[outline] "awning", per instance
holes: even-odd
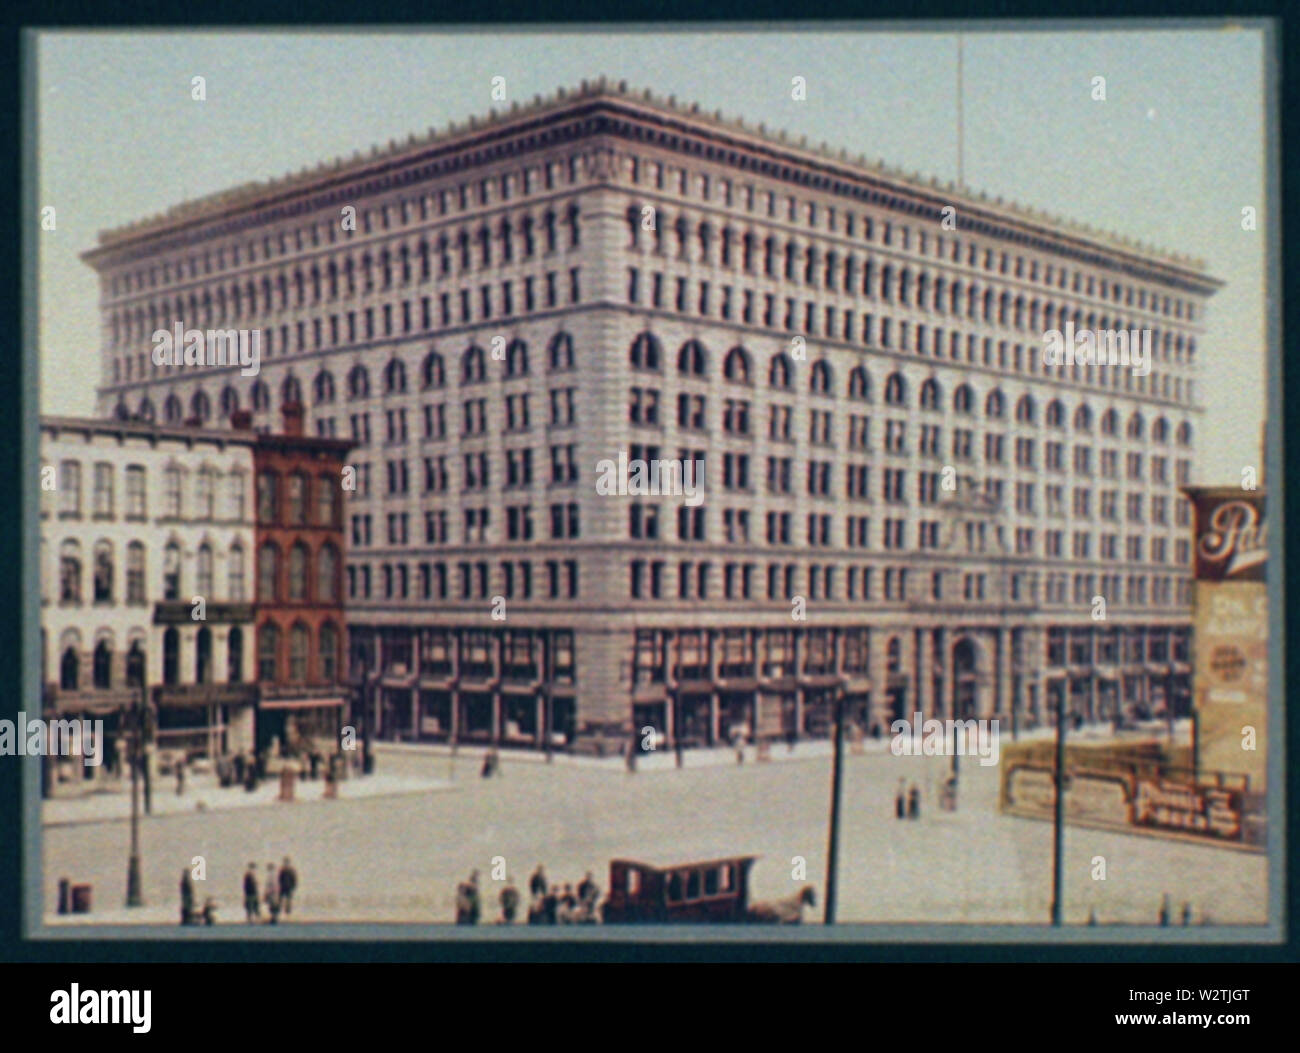
[[[288,710],[293,710],[342,707],[345,703],[345,699],[334,697],[327,697],[323,698],[308,698],[266,699],[261,701],[259,708],[263,709]]]

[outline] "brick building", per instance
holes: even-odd
[[[336,742],[349,700],[342,663],[345,627],[342,587],[344,542],[342,510],[345,461],[352,442],[303,435],[301,402],[292,399],[282,405],[283,432],[261,432],[254,437],[256,589],[255,635],[258,694],[257,740],[259,749],[277,739],[290,749],[306,737]],[[245,411],[234,414],[234,427],[241,430],[250,427],[252,417]]]
[[[310,432],[352,437],[358,489],[346,500],[349,653],[375,675],[373,714],[381,735],[540,744],[548,734],[584,740],[648,723],[689,741],[715,740],[740,724],[752,734],[822,734],[836,692],[867,727],[916,710],[1043,722],[1061,694],[1085,719],[1188,705],[1190,513],[1178,487],[1191,482],[1204,305],[1220,284],[1200,264],[956,188],[937,185],[604,82],[267,184],[241,187],[106,234],[86,258],[102,278],[101,413],[222,420],[243,407],[262,423],[277,400],[302,398]],[[256,379],[229,368],[170,370],[150,363],[150,333],[176,324],[261,329],[265,354]],[[627,456],[705,461],[705,503],[597,494],[597,462]],[[1043,332],[1065,328],[1152,331],[1150,374],[1104,365],[1044,365]]]

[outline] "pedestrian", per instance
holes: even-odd
[[[733,736],[733,744],[736,754],[737,765],[743,765],[744,761],[744,748],[745,738],[743,732],[737,731]]]
[[[906,782],[904,778],[900,778],[896,795],[896,818],[900,820],[906,818]]]
[[[627,744],[625,758],[626,766],[629,773],[635,773],[637,760],[636,755],[639,749],[639,742],[634,734],[631,741]]]
[[[268,863],[265,881],[265,899],[268,907],[269,917],[269,923],[273,925],[277,924],[280,910],[279,884],[273,863]]]
[[[1185,902],[1182,907],[1181,922],[1184,927],[1190,926],[1192,917],[1192,910],[1190,902]]]
[[[502,913],[501,924],[513,924],[519,901],[519,892],[507,877],[507,883],[500,893],[499,900]]]
[[[260,918],[260,908],[259,889],[254,864],[250,862],[243,881],[243,887],[246,916],[246,921],[251,922]]]
[[[543,916],[545,924],[553,925],[557,923],[557,916],[559,904],[559,900],[554,887],[550,887],[545,892],[543,898]]]
[[[545,923],[545,915],[543,897],[540,895],[534,895],[530,904],[527,921],[529,925],[538,925]]]
[[[478,888],[478,870],[473,870],[468,880],[460,884],[457,891],[457,924],[477,925],[479,918],[480,908]]]
[[[288,916],[291,912],[292,897],[296,889],[297,883],[297,874],[291,863],[290,859],[286,856],[279,872],[278,883],[280,899],[285,915]]]
[[[178,797],[184,795],[185,777],[185,764],[183,758],[177,761],[176,768],[176,793]]]
[[[586,901],[589,897],[595,888],[590,871],[587,871],[577,888],[577,896],[580,901]]]
[[[908,799],[908,819],[919,819],[920,815],[920,791],[914,782],[909,790]]]
[[[530,895],[536,898],[544,895],[547,888],[547,884],[542,865],[539,863],[536,869],[531,876],[529,882],[529,887]]]
[[[1170,915],[1171,907],[1169,894],[1163,894],[1159,912],[1159,925],[1166,928],[1170,923]]]
[[[205,926],[212,926],[215,922],[215,913],[216,905],[215,900],[211,897],[207,897],[202,912],[203,922]]]
[[[194,924],[195,918],[194,913],[195,895],[192,877],[189,867],[184,867],[182,871],[182,876],[180,884],[181,910],[181,925],[187,925]]]

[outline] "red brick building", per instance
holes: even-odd
[[[342,583],[344,562],[343,473],[352,441],[304,435],[302,403],[294,401],[283,404],[283,434],[259,433],[253,450],[255,483],[255,673],[259,689],[257,740],[259,750],[279,737],[282,748],[296,748],[308,738],[323,739],[318,748],[337,748],[340,724],[347,707],[348,691],[344,683],[345,626]],[[236,413],[234,426],[248,428],[249,416]]]

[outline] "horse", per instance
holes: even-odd
[[[746,921],[753,923],[798,924],[802,922],[803,911],[805,906],[812,908],[816,905],[815,888],[811,885],[805,885],[798,892],[779,900],[768,902],[756,902],[750,905],[746,915]]]

